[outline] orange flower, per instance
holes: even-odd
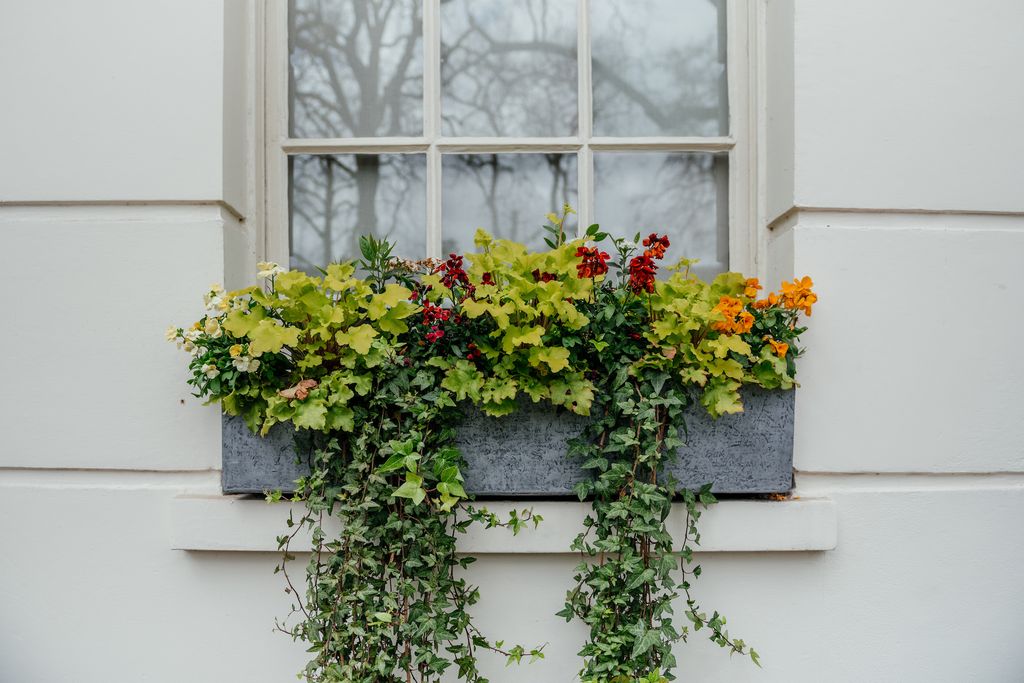
[[[752,303],[755,309],[762,309],[777,305],[779,302],[778,296],[774,292],[770,292],[766,298],[758,300]]]
[[[763,288],[759,283],[758,278],[748,278],[745,283],[744,295],[749,298],[754,298],[757,296],[757,292]]]
[[[750,331],[754,323],[754,316],[745,309],[742,301],[733,297],[722,296],[713,311],[721,314],[726,320],[713,323],[712,328],[717,331],[729,334],[743,334]]]
[[[749,311],[743,310],[740,314],[734,325],[733,329],[734,333],[743,334],[750,332],[754,322],[754,317]]]
[[[713,323],[712,328],[718,332],[732,333],[736,318],[743,310],[743,303],[738,299],[728,296],[722,296],[718,304],[714,307],[713,311],[722,315],[724,320]]]
[[[809,277],[806,276],[801,279],[794,279],[792,283],[786,282],[782,282],[782,299],[783,303],[787,308],[799,310],[803,311],[806,315],[811,316],[811,306],[816,302],[818,297],[811,290],[814,281]]]
[[[778,357],[783,358],[787,354],[789,346],[787,343],[774,340],[772,337],[766,335],[763,339],[771,346],[773,351]]]

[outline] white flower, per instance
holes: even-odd
[[[273,277],[278,274],[286,272],[285,269],[275,262],[266,261],[257,263],[258,277],[265,278]]]
[[[218,296],[213,296],[207,300],[206,307],[206,312],[209,314],[219,315],[228,309],[229,305],[227,301]]]
[[[205,324],[203,331],[210,337],[216,339],[223,335],[217,318],[208,318]]]
[[[199,351],[198,347],[193,341],[189,339],[185,339],[183,343],[179,341],[179,348],[181,348],[185,351],[193,355],[197,355]]]
[[[199,336],[202,334],[202,330],[193,328],[187,331],[183,334],[183,338],[188,341],[194,342],[198,340]]]
[[[207,378],[212,379],[218,376],[220,372],[215,365],[210,364],[206,364],[202,366],[201,371]]]
[[[241,372],[255,372],[258,368],[261,362],[248,356],[240,356],[232,360],[234,367]]]
[[[178,329],[173,326],[167,328],[165,333],[165,337],[167,341],[172,342],[178,339]]]

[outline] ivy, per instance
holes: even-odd
[[[474,559],[457,554],[457,539],[474,525],[516,533],[542,521],[527,508],[503,519],[471,503],[464,486],[462,456],[453,443],[468,401],[494,417],[515,411],[522,396],[591,418],[568,452],[593,476],[575,489],[593,507],[571,549],[582,556],[560,616],[585,622],[591,635],[581,651],[581,680],[592,683],[655,683],[675,677],[675,645],[701,630],[719,646],[758,662],[757,652],[727,631],[724,616],[703,611],[692,591],[700,514],[715,501],[709,484],[695,491],[681,490],[664,473],[683,446],[686,410],[699,403],[714,417],[742,411],[741,389],[745,384],[785,390],[794,387],[801,314],[809,315],[816,298],[809,278],[783,283],[781,291],[758,299],[759,282],[728,272],[706,284],[689,273],[692,260],[680,260],[663,280],[654,277],[670,243],[664,235],[611,240],[611,256],[598,245],[611,239],[595,225],[578,240],[567,239],[568,208],[549,216],[545,252],[477,232],[477,253],[415,262],[393,257],[393,244],[370,237],[360,239],[361,261],[329,265],[317,276],[260,263],[265,286],[226,292],[217,285],[205,294],[206,315],[189,328],[171,328],[166,336],[187,351],[195,394],[216,403],[262,434],[281,421],[296,427],[297,448],[312,467],[296,484],[295,500],[304,505],[277,542],[293,613],[277,627],[305,645],[312,657],[301,675],[317,683],[435,683],[446,675],[486,683],[476,664],[481,648],[503,654],[510,664],[543,658],[543,645],[506,644],[479,632],[470,613],[480,594],[463,573]],[[313,540],[303,585],[292,578],[293,542],[301,534]],[[674,500],[685,514],[682,537],[670,534]]]

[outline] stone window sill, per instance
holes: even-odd
[[[781,501],[725,500],[710,508],[701,519],[701,552],[792,552],[833,550],[837,542],[837,516],[833,501],[827,498],[795,498]],[[195,551],[276,552],[275,538],[285,532],[290,503],[270,505],[260,499],[243,496],[212,496],[182,495],[171,500],[168,512],[170,546],[175,549]],[[503,516],[511,509],[531,508],[545,519],[536,530],[529,526],[514,538],[508,530],[473,528],[460,539],[460,549],[469,554],[569,554],[568,547],[581,529],[590,504],[571,501],[482,501],[477,504]],[[682,535],[685,513],[678,503],[670,518],[670,529],[676,538]],[[309,551],[309,537],[297,537],[292,546],[293,552]]]

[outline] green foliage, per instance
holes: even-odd
[[[587,243],[609,239],[596,225],[588,227],[583,239],[568,239],[569,207],[548,216],[548,250],[538,253],[480,231],[474,239],[480,252],[439,262],[394,259],[392,244],[364,236],[359,263],[330,264],[319,277],[260,263],[267,285],[227,293],[215,286],[205,295],[206,315],[188,329],[172,328],[167,335],[191,354],[189,383],[201,395],[263,434],[280,421],[297,427],[297,449],[311,464],[311,474],[297,482],[296,497],[306,508],[279,540],[284,574],[297,619],[278,627],[307,646],[312,658],[302,675],[314,682],[434,682],[451,669],[463,680],[484,682],[475,662],[478,649],[498,651],[512,664],[541,658],[543,650],[489,640],[476,628],[467,610],[480,596],[460,572],[474,560],[456,554],[456,538],[475,523],[516,533],[541,519],[525,509],[505,519],[469,504],[454,438],[466,401],[497,417],[514,411],[523,396],[593,419],[569,449],[595,477],[577,487],[580,499],[593,499],[593,511],[571,549],[583,555],[561,616],[586,622],[591,638],[581,651],[583,681],[657,683],[674,678],[673,644],[704,628],[714,643],[757,660],[756,652],[726,632],[724,616],[702,612],[690,589],[701,568],[692,564],[700,512],[715,501],[709,484],[697,491],[680,491],[660,474],[681,445],[685,409],[699,402],[714,417],[742,411],[741,387],[750,383],[777,390],[794,387],[798,315],[815,301],[808,279],[783,284],[783,296],[754,301],[759,285],[732,272],[705,283],[689,274],[690,260],[679,261],[665,281],[652,278],[669,240],[652,234],[636,256],[639,240],[613,239],[614,258]],[[311,535],[314,551],[307,566],[305,591],[298,590],[289,576],[290,544],[299,532]],[[673,501],[681,496],[685,517],[681,539],[671,535]],[[328,518],[340,521],[340,536],[325,531]],[[682,625],[673,618],[680,598],[685,606]]]

